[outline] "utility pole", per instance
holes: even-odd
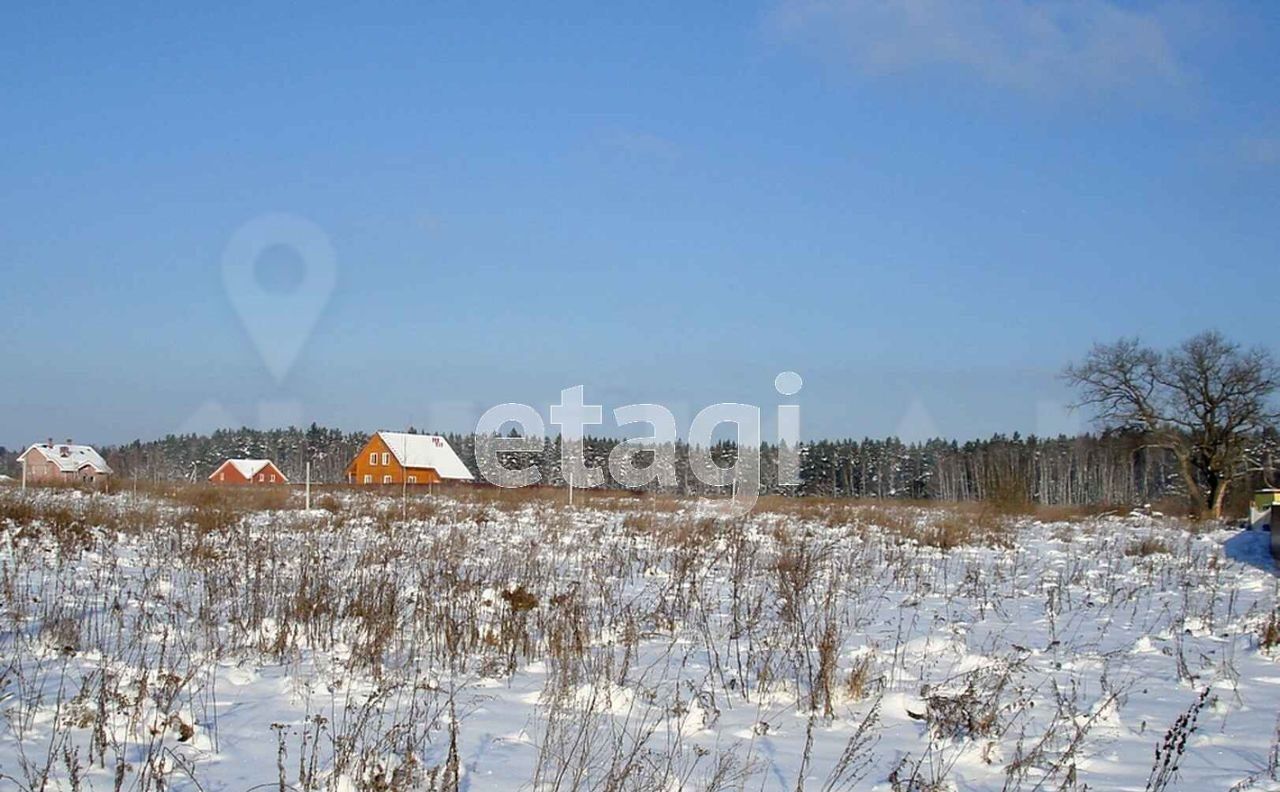
[[[305,507],[307,511],[311,511],[311,462],[308,460],[305,467]]]

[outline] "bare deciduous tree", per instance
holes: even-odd
[[[1271,397],[1280,382],[1280,371],[1269,352],[1260,348],[1245,350],[1212,330],[1193,337],[1175,349],[1163,353],[1142,345],[1137,339],[1123,339],[1112,344],[1097,344],[1081,363],[1069,366],[1063,376],[1082,393],[1078,406],[1092,407],[1104,428],[1142,429],[1152,444],[1170,449],[1176,455],[1186,490],[1197,506],[1220,518],[1224,499],[1232,480],[1244,472],[1245,455],[1250,438],[1280,418]]]

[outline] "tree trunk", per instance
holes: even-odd
[[[1223,505],[1230,481],[1229,477],[1225,476],[1214,482],[1210,498],[1210,509],[1214,519],[1220,519],[1222,515],[1222,511]]]
[[[1178,462],[1180,472],[1187,490],[1187,496],[1196,514],[1202,513],[1208,505],[1212,503],[1200,486],[1195,476],[1194,470],[1189,456],[1183,448],[1175,447],[1173,450]]]

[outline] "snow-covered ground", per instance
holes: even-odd
[[[264,511],[242,516],[159,501],[9,492],[0,519],[0,789],[354,789],[875,790],[1095,789],[1280,790],[1277,774],[1280,648],[1261,646],[1268,621],[1275,622],[1277,577],[1263,534],[1194,531],[1172,521],[1135,515],[1050,524],[1021,519],[969,546],[930,547],[928,526],[957,518],[945,511],[891,507],[798,506],[727,522],[696,506],[623,499],[572,509],[542,501],[415,500],[403,515],[401,503],[351,496],[321,512]]]

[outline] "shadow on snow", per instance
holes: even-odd
[[[1280,577],[1280,568],[1270,551],[1271,533],[1267,531],[1242,530],[1223,543],[1225,555],[1230,559],[1256,567]]]

